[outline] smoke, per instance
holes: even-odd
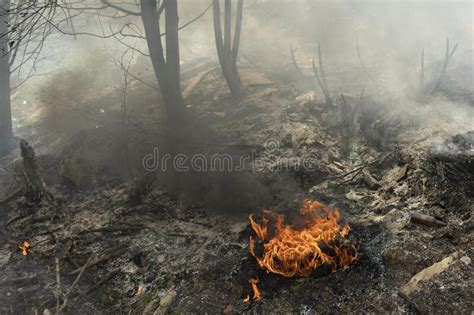
[[[274,81],[294,86],[297,78],[290,58],[290,44],[296,49],[295,56],[307,77],[312,77],[311,58],[317,56],[320,43],[328,79],[329,87],[336,99],[341,92],[357,96],[364,87],[367,97],[377,101],[363,103],[366,112],[389,113],[410,123],[416,123],[429,133],[441,135],[467,131],[473,128],[473,5],[469,2],[447,1],[283,1],[246,1],[242,29],[239,66],[250,68],[249,60]],[[154,87],[156,82],[146,50],[146,41],[136,38],[124,39],[127,47],[113,38],[101,39],[86,36],[72,37],[64,36],[54,40],[51,46],[45,47],[44,54],[54,56],[55,62],[42,63],[39,71],[52,73],[24,86],[21,91],[26,95],[33,89],[37,111],[26,122],[37,124],[39,129],[69,139],[80,131],[103,128],[113,132],[120,140],[123,127],[123,87],[124,74],[118,65],[121,56],[128,49],[127,58],[132,58],[131,46],[135,48],[131,70],[142,82],[131,79],[126,101],[127,119],[130,123],[129,150],[134,153],[129,162],[134,170],[139,168],[142,156],[158,144],[170,153],[177,149],[162,134],[168,132],[162,125],[165,116],[155,110],[160,102],[159,92]],[[203,201],[217,209],[243,209],[271,202],[274,195],[290,195],[298,185],[291,176],[267,181],[259,179],[250,173],[170,173],[161,175],[159,182],[179,196]],[[217,63],[212,20],[212,7],[202,17],[180,31],[180,49],[183,69],[206,62]],[[180,25],[184,25],[206,10],[210,3],[200,1],[183,1],[179,3]],[[440,92],[423,99],[420,94],[426,95],[438,80],[443,65],[446,41],[449,36],[451,48],[459,45],[452,58]],[[88,17],[75,25],[79,31],[99,34],[109,31],[100,19]],[[136,16],[110,21],[112,31],[127,23],[133,23],[133,29],[140,33],[141,21]],[[206,140],[207,126],[201,126],[204,130],[199,141],[183,143],[185,153]],[[424,52],[425,79],[424,86],[420,87],[420,63],[422,48]],[[152,130],[143,130],[143,125],[152,126]],[[359,58],[356,42],[359,46]]]

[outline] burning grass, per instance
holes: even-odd
[[[255,220],[252,213],[249,217],[252,228],[256,235],[257,240],[250,236],[250,252],[256,259],[260,267],[269,273],[273,273],[288,277],[302,276],[307,278],[315,270],[324,265],[330,265],[333,272],[351,265],[357,258],[356,247],[348,239],[350,228],[348,224],[339,225],[340,214],[338,210],[332,210],[316,200],[305,199],[302,206],[299,210],[299,218],[302,224],[294,225],[286,223],[283,215],[272,212],[268,210],[264,210],[262,219],[260,223]],[[263,247],[260,255],[257,247]]]

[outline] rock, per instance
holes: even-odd
[[[470,265],[471,261],[471,260],[468,256],[464,256],[460,258],[460,261],[464,263],[466,266]]]
[[[403,295],[409,296],[410,294],[418,289],[418,285],[421,281],[425,281],[430,279],[434,276],[442,272],[448,268],[458,257],[458,253],[456,252],[427,268],[424,269],[411,278],[410,281],[401,288],[400,291]]]

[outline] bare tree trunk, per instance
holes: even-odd
[[[10,99],[10,73],[9,52],[8,21],[9,0],[0,0],[0,156],[6,154],[10,149],[13,135],[12,130],[11,102]]]
[[[165,8],[165,20],[166,42],[166,52],[167,74],[168,81],[170,85],[169,87],[171,96],[173,97],[172,101],[174,105],[175,114],[182,116],[184,109],[184,102],[181,91],[180,80],[180,55],[179,48],[178,25],[179,18],[178,17],[178,13],[177,0],[165,0],[166,7]]]
[[[240,41],[241,27],[243,8],[243,0],[239,0],[237,6],[236,21],[233,42],[232,39],[231,23],[232,17],[231,0],[225,0],[224,17],[224,36],[222,36],[222,30],[220,14],[220,5],[219,0],[213,0],[214,28],[216,45],[218,56],[222,71],[231,92],[235,98],[240,98],[242,95],[242,86],[237,68],[237,58]]]
[[[146,39],[154,72],[158,82],[161,92],[163,101],[168,115],[171,120],[177,120],[182,118],[184,113],[184,101],[181,93],[180,80],[179,46],[178,27],[177,0],[164,0],[165,19],[166,45],[166,61],[165,59],[163,47],[161,40],[161,33],[159,20],[160,16],[157,11],[157,0],[141,0],[141,16],[144,27]]]

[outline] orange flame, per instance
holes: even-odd
[[[258,280],[256,279],[252,279],[248,281],[251,286],[253,291],[253,295],[252,299],[254,302],[259,301],[262,297],[261,293],[258,288],[257,286]],[[248,304],[251,300],[249,295],[248,294],[244,300],[244,303]]]
[[[256,259],[260,267],[268,272],[279,274],[286,277],[301,276],[307,277],[314,270],[323,265],[332,265],[332,272],[350,265],[357,259],[356,247],[343,244],[350,231],[350,227],[347,224],[341,227],[338,223],[340,216],[339,210],[331,210],[320,202],[305,199],[299,212],[304,221],[304,227],[299,229],[285,223],[283,215],[273,213],[267,210],[263,212],[263,218],[261,223],[255,222],[252,213],[249,217],[252,227],[259,240],[263,243],[263,256],[259,257],[256,253],[256,241],[250,236],[250,252]],[[269,239],[268,231],[269,215],[275,215],[274,236]]]
[[[19,249],[21,250],[23,256],[27,256],[30,253],[31,245],[29,241],[30,240],[25,240],[19,245]]]

